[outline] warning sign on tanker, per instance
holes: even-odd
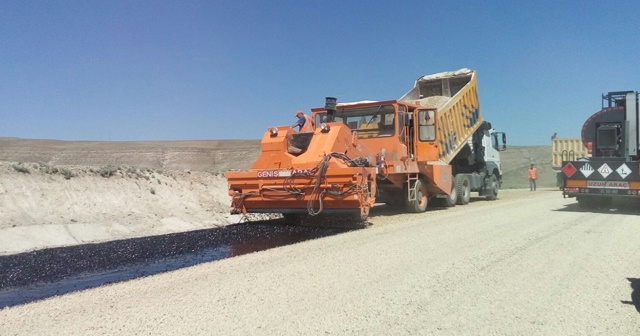
[[[585,163],[580,169],[580,172],[587,178],[595,171],[589,163]]]
[[[598,172],[605,178],[611,174],[612,173],[612,169],[606,164],[608,163],[604,163],[599,169],[598,167]]]
[[[624,179],[629,175],[631,174],[631,170],[630,169],[627,165],[623,163],[617,170],[616,168],[616,172]]]

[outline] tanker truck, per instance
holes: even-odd
[[[609,207],[614,197],[637,197],[640,191],[640,178],[639,171],[640,165],[639,138],[638,92],[630,91],[617,91],[602,95],[602,109],[589,117],[582,127],[581,141],[590,153],[592,157],[575,160],[562,161],[563,193],[564,197],[575,197],[581,208]]]
[[[476,72],[468,69],[419,77],[407,94],[396,100],[337,103],[337,98],[327,97],[324,107],[311,109],[315,127],[313,132],[297,133],[288,126],[268,127],[261,140],[261,153],[252,167],[247,171],[226,172],[231,199],[231,213],[282,213],[285,218],[293,222],[299,222],[321,213],[346,215],[361,221],[366,219],[371,208],[382,203],[403,208],[410,212],[425,212],[430,199],[446,207],[469,203],[471,192],[496,200],[502,179],[499,152],[507,148],[505,133],[497,132],[482,118],[477,91]]]
[[[552,137],[552,148],[551,155],[552,169],[556,174],[556,187],[562,190],[564,181],[562,169],[561,171],[563,162],[571,160],[574,161],[590,157],[591,155],[583,143],[581,138],[562,138]]]

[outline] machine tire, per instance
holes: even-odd
[[[487,190],[488,192],[486,196],[488,200],[496,200],[498,195],[499,188],[499,184],[497,176],[492,174],[489,180],[489,185],[488,183]]]
[[[458,198],[456,203],[459,205],[467,205],[470,201],[470,183],[467,176],[463,174],[455,175],[455,186]]]
[[[455,183],[453,183],[451,193],[444,198],[440,198],[439,201],[441,206],[444,207],[452,207],[456,205],[458,195],[457,193],[457,189],[455,185]]]
[[[426,186],[422,179],[418,179],[415,183],[414,188],[415,186],[416,192],[416,200],[410,201],[407,198],[405,205],[406,211],[413,213],[419,213],[427,211],[428,201],[428,196]]]

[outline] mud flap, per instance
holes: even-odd
[[[429,182],[439,189],[439,193],[443,193],[448,195],[451,193],[453,180],[452,169],[451,165],[427,165],[426,168],[425,174],[429,180]]]

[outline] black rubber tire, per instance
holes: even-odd
[[[451,193],[444,198],[440,198],[439,201],[441,206],[444,207],[452,207],[456,205],[458,195],[457,193],[457,189],[454,182],[452,185],[452,189]]]
[[[489,180],[489,185],[488,183],[487,188],[488,194],[487,192],[486,198],[489,200],[496,200],[498,195],[499,188],[499,184],[497,176],[492,174]]]
[[[427,211],[428,201],[428,196],[427,192],[426,185],[420,178],[415,182],[414,186],[416,190],[416,200],[410,201],[407,199],[405,203],[405,207],[408,212],[415,213],[419,213]]]
[[[470,183],[467,176],[462,174],[460,174],[455,176],[454,181],[457,194],[458,197],[457,202],[458,205],[467,205],[470,201]]]

